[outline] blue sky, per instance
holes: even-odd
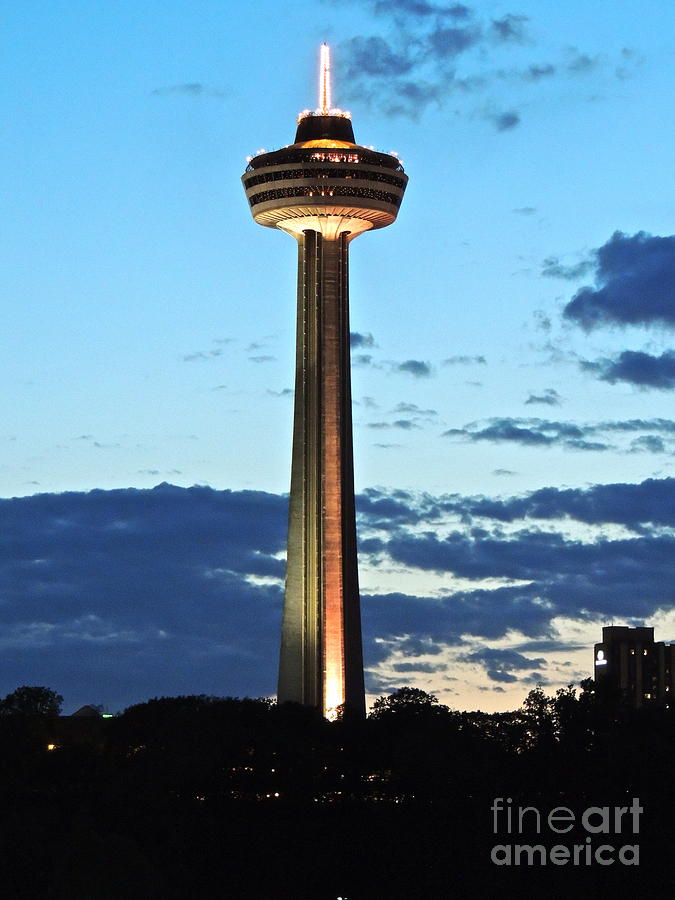
[[[352,111],[357,141],[400,153],[411,181],[396,225],[358,239],[351,255],[355,446],[368,687],[372,696],[408,682],[434,691],[453,707],[510,708],[538,681],[549,690],[591,674],[589,647],[608,621],[655,624],[659,639],[673,640],[675,441],[675,197],[673,193],[675,8],[668,0],[438,4],[417,0],[292,3],[253,2],[26,2],[5,8],[0,23],[4,134],[0,155],[3,396],[0,400],[1,693],[23,683],[46,683],[64,693],[67,708],[94,701],[116,709],[155,694],[270,694],[274,691],[291,441],[295,260],[292,240],[253,224],[240,182],[246,155],[292,142],[297,111],[315,103],[318,45],[325,39],[333,46],[336,102]]]

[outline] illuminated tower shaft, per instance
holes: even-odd
[[[333,717],[339,707],[362,713],[365,709],[354,503],[349,340],[348,243],[361,232],[390,225],[395,219],[408,180],[398,159],[355,144],[349,115],[330,107],[330,66],[328,46],[322,46],[318,110],[301,114],[294,145],[252,158],[242,179],[253,217],[261,225],[282,229],[296,238],[299,249],[295,404],[287,566],[278,691],[279,702],[292,701],[320,708],[325,715]]]
[[[279,676],[279,699],[291,699],[329,711],[345,703],[349,708],[362,710],[364,696],[355,523],[351,413],[348,291],[348,235],[345,231],[329,241],[318,231],[306,230],[298,238],[299,258],[295,405],[286,587]]]

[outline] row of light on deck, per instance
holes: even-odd
[[[246,162],[249,163],[255,158],[268,152],[265,148],[260,148],[252,155],[247,155],[245,158]],[[404,166],[404,161],[400,159],[397,151],[389,151],[389,155],[399,160],[400,164]],[[364,148],[376,152],[380,152],[382,151],[377,151],[374,145],[369,145]]]
[[[305,118],[312,116],[332,116],[350,119],[352,115],[350,111],[346,111],[335,107],[336,108],[325,109],[317,108],[314,110],[307,109],[303,110],[298,114],[297,119],[298,123]]]

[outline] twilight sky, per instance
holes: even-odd
[[[161,694],[270,695],[275,689],[290,461],[296,247],[286,235],[253,225],[240,181],[246,155],[292,142],[297,111],[315,105],[318,46],[324,39],[334,47],[334,101],[352,111],[357,142],[400,154],[411,181],[396,225],[354,241],[351,256],[355,454],[367,684],[371,697],[408,683],[433,691],[454,708],[512,709],[537,682],[548,691],[591,674],[591,650],[604,623],[653,624],[660,640],[675,641],[675,190],[675,5],[669,0],[526,0],[522,2],[432,3],[425,0],[302,0],[292,3],[167,0],[22,0],[0,16],[0,84],[5,140],[0,144],[2,361],[0,416],[0,696],[21,684],[45,684],[63,693],[67,712],[88,701],[115,709]]]

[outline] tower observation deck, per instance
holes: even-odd
[[[349,114],[331,106],[329,47],[321,46],[318,108],[300,114],[294,143],[275,152],[263,152],[251,159],[242,179],[253,218],[259,224],[290,233],[298,242],[297,334],[294,421],[286,581],[278,687],[278,702],[291,701],[319,708],[329,719],[340,709],[363,714],[365,707],[355,521],[351,406],[348,279],[348,248],[352,239],[366,230],[385,227],[395,221],[408,179],[398,158],[356,144]]]

